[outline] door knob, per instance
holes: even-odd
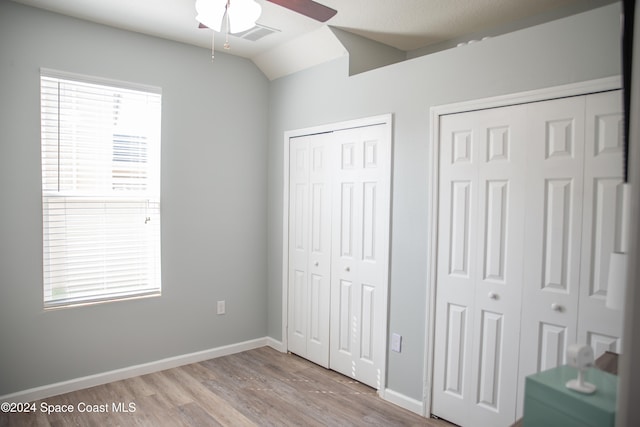
[[[317,266],[315,267],[319,266],[319,262],[317,261],[316,261],[314,262],[314,266]]]
[[[490,299],[497,300],[499,296],[498,294],[492,291],[490,292],[489,292],[488,296]]]
[[[563,306],[559,304],[555,303],[552,303],[551,305],[551,309],[554,311],[558,312],[562,312],[563,310]]]
[[[350,272],[350,268],[348,265],[346,268],[345,266],[345,271],[348,272]]]

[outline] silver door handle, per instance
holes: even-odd
[[[348,272],[350,272],[350,268],[348,265],[346,268],[345,266],[345,271]]]
[[[500,296],[496,293],[492,291],[490,293],[489,291],[488,297],[493,300],[497,300],[499,297]]]
[[[317,261],[316,261],[314,262],[314,266],[317,266],[315,267],[319,266],[319,262]]]
[[[559,304],[555,303],[552,303],[551,305],[551,309],[554,311],[558,312],[562,312],[563,310],[563,306]]]

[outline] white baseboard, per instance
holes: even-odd
[[[238,343],[163,359],[151,362],[74,379],[17,392],[6,395],[0,396],[0,402],[32,402],[54,396],[133,377],[152,373],[185,365],[241,352],[261,347],[268,346],[280,352],[286,352],[283,342],[270,337],[266,337]],[[379,391],[379,395],[385,400],[420,415],[424,415],[424,407],[423,402],[413,399],[387,388]]]
[[[286,352],[287,350],[284,346],[283,342],[282,341],[278,341],[273,338],[269,337],[266,337],[266,341],[267,341],[266,345],[280,352]]]
[[[277,349],[278,341],[266,337],[229,345],[159,360],[151,362],[115,370],[34,388],[5,395],[0,397],[0,402],[30,402],[99,385],[186,365],[266,346],[270,346]]]
[[[409,397],[388,388],[386,388],[379,393],[382,398],[387,401],[410,411],[422,416],[425,416],[425,408],[423,402]]]

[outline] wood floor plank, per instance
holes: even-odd
[[[268,395],[257,397],[257,390],[266,390],[267,387],[261,379],[248,369],[242,372],[238,372],[237,368],[228,364],[226,360],[219,364],[216,363],[211,369],[220,369],[228,373],[227,381],[207,380],[203,383],[211,392],[220,397],[230,405],[243,414],[256,425],[286,425],[288,412],[274,409],[274,402],[270,400]]]
[[[183,405],[179,408],[179,412],[182,419],[190,426],[195,427],[208,426],[213,427],[224,426],[224,424],[218,423],[216,419],[211,416],[208,412],[195,403],[191,403],[189,404]]]
[[[0,426],[6,426],[13,425],[27,427],[51,427],[51,425],[45,414],[38,412],[35,413],[11,413],[13,414],[0,413]]]
[[[171,406],[164,396],[157,394],[151,395],[136,399],[136,404],[135,421],[142,426],[168,426],[173,425],[180,426],[187,425],[181,419],[176,407]]]
[[[236,426],[253,426],[255,424],[243,414],[235,408],[227,401],[223,399],[218,395],[212,392],[202,383],[200,378],[194,377],[190,374],[190,370],[180,367],[175,369],[171,370],[172,378],[176,382],[181,384],[184,390],[192,396],[194,402],[198,407],[212,415],[216,422],[221,425]]]
[[[166,397],[169,403],[173,406],[178,406],[193,402],[192,397],[185,391],[179,383],[173,382],[171,378],[167,376],[167,371],[161,371],[143,376],[143,379],[156,390],[156,394],[162,395]]]
[[[122,380],[122,382],[131,392],[135,397],[151,396],[155,393],[155,389],[147,383],[139,376]]]
[[[443,421],[427,419],[382,400],[373,389],[352,379],[321,367],[292,354],[281,353],[268,347],[257,349],[111,383],[53,397],[35,402],[39,410],[41,402],[51,405],[71,405],[77,410],[71,413],[0,414],[0,427],[40,426],[45,427],[94,426],[146,427],[183,426],[238,426],[242,427],[265,426],[414,426],[443,427],[452,425]],[[107,405],[109,410],[101,413],[78,411],[79,406],[88,405]],[[128,411],[130,402],[134,411]]]

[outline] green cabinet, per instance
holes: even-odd
[[[614,427],[616,406],[618,377],[594,368],[589,368],[585,374],[585,380],[595,385],[597,389],[593,394],[587,395],[568,389],[565,385],[567,381],[577,378],[577,369],[570,366],[561,366],[526,377],[523,427]]]

